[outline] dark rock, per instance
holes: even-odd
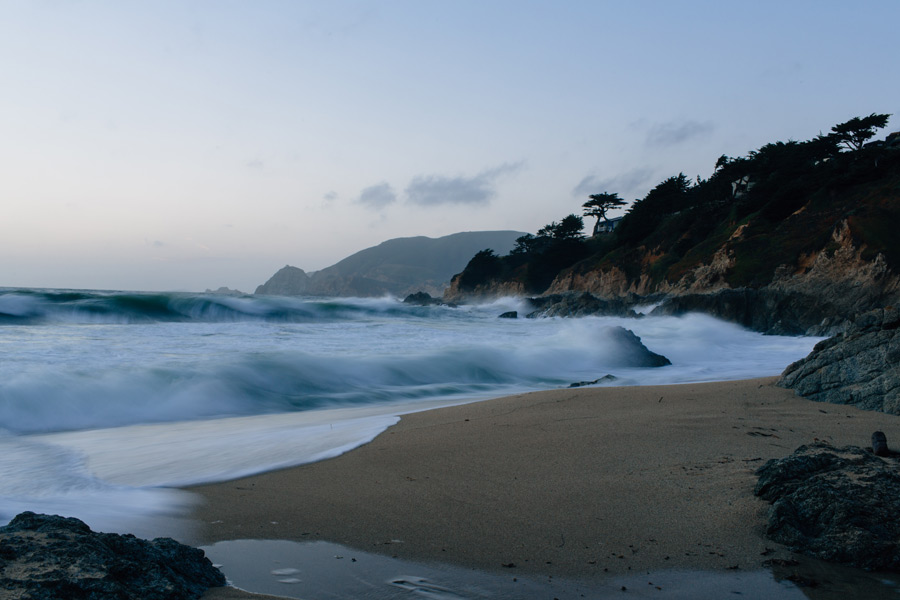
[[[518,318],[518,314],[517,311],[508,311],[499,315],[498,318],[503,318],[514,319]]]
[[[839,312],[830,304],[822,299],[799,293],[768,289],[741,288],[737,289],[726,289],[704,294],[690,294],[668,297],[650,313],[655,316],[662,315],[677,316],[693,312],[704,313],[764,333],[776,335],[829,335],[840,329],[845,320],[833,317]]]
[[[567,387],[574,388],[588,386],[598,384],[602,382],[610,382],[618,380],[618,378],[612,374],[608,374],[600,378],[590,381],[585,381],[572,383]]]
[[[820,442],[799,447],[791,456],[769,461],[757,471],[759,479],[755,489],[756,495],[771,502],[766,533],[770,539],[788,546],[793,551],[825,560],[871,570],[900,570],[900,521],[896,517],[900,512],[900,477],[897,458],[881,458],[859,447],[851,446],[838,448]]]
[[[887,445],[886,435],[882,431],[877,431],[872,434],[872,453],[879,457],[889,456],[891,453]]]
[[[651,351],[642,343],[640,338],[631,331],[622,327],[615,326],[607,329],[609,337],[616,344],[617,360],[615,364],[630,367],[659,367],[671,365],[671,361],[664,356]]]
[[[169,538],[159,538],[149,541],[126,535],[93,532],[86,524],[77,519],[23,512],[0,530],[0,588],[12,597],[35,600],[183,600],[199,598],[208,588],[225,585],[225,577],[211,563],[201,550],[181,544]]]
[[[851,404],[863,409],[900,414],[900,311],[889,308],[870,311],[858,316],[844,332],[818,343],[808,357],[789,365],[776,385],[794,390],[797,394],[812,400],[842,404]]]
[[[429,294],[422,291],[407,295],[404,299],[402,303],[422,306],[441,305],[442,301],[438,298],[434,298]]]
[[[605,316],[640,317],[632,308],[637,302],[637,297],[629,298],[616,298],[608,300],[599,298],[587,292],[568,292],[561,294],[555,294],[527,299],[535,310],[525,316],[527,318],[550,317],[579,317],[593,315]]]

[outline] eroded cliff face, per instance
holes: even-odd
[[[787,295],[815,298],[850,315],[870,308],[900,303],[900,277],[891,271],[883,255],[878,254],[872,259],[866,258],[866,246],[856,244],[849,224],[845,218],[834,229],[830,243],[816,252],[798,257],[794,265],[783,264],[776,269],[771,282],[762,289]],[[635,294],[641,295],[660,294],[671,296],[713,293],[733,288],[728,283],[728,275],[735,267],[735,259],[730,244],[740,239],[741,229],[739,228],[713,255],[711,260],[692,269],[674,282],[665,280],[654,282],[645,271],[630,279],[619,267],[577,273],[572,270],[562,273],[553,283],[545,294],[586,291],[602,298],[612,298]]]
[[[450,286],[445,289],[442,296],[442,300],[447,303],[465,303],[489,301],[497,298],[515,296],[527,296],[522,282],[512,281],[492,282],[485,285],[478,285],[472,290],[459,290],[459,274],[452,278]]]
[[[830,246],[804,258],[792,268],[785,265],[779,267],[772,282],[768,287],[775,290],[798,293],[825,298],[854,313],[870,309],[876,306],[886,306],[900,303],[900,277],[889,269],[887,262],[882,254],[877,254],[874,259],[865,259],[865,246],[857,246],[854,242],[852,232],[848,222],[844,220],[835,228]]]

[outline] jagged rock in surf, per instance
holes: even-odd
[[[226,585],[225,577],[211,563],[201,550],[181,544],[169,538],[159,538],[149,541],[126,535],[94,532],[79,519],[23,512],[0,530],[0,587],[9,597],[36,600],[184,600],[200,598],[208,588]]]
[[[608,339],[614,343],[616,350],[616,363],[621,366],[632,367],[659,367],[671,365],[671,361],[666,357],[651,351],[641,342],[641,338],[636,335],[630,330],[617,326],[607,328]]]
[[[432,297],[431,295],[422,291],[407,295],[404,299],[402,303],[422,306],[439,305],[445,304],[440,300],[442,299]]]
[[[518,317],[518,312],[516,311],[508,311],[506,312],[502,313],[497,317],[499,318],[510,319],[517,319]]]
[[[588,292],[569,292],[531,298],[527,299],[535,310],[525,316],[527,318],[550,317],[579,317],[593,315],[607,316],[640,317],[632,308],[636,303],[635,298],[617,298],[610,300],[601,299]]]
[[[760,477],[755,489],[756,495],[772,503],[769,510],[766,534],[770,539],[787,546],[793,551],[825,560],[871,570],[900,570],[900,522],[896,517],[900,510],[900,476],[896,454],[884,459],[856,445],[837,448],[821,442],[802,446],[786,458],[770,460],[755,473]]]
[[[818,343],[809,356],[788,366],[777,383],[781,387],[793,389],[797,394],[812,400],[841,404],[851,404],[863,409],[880,411],[900,415],[900,311],[890,308],[873,310],[858,316],[844,332]]]
[[[667,297],[650,315],[677,316],[693,312],[704,313],[764,333],[776,335],[825,335],[834,333],[845,320],[833,317],[839,313],[831,304],[821,298],[769,289],[740,288],[736,289],[726,289],[704,294],[689,294]]]

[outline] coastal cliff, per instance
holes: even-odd
[[[544,296],[587,292],[602,299],[631,298],[637,303],[663,303],[656,309],[667,315],[700,310],[765,332],[826,335],[840,330],[856,313],[900,303],[900,241],[893,230],[900,221],[900,143],[880,143],[843,152],[836,137],[822,136],[811,141],[768,144],[742,158],[720,157],[710,179],[691,181],[682,174],[665,180],[635,203],[611,231],[586,238],[562,229],[562,223],[552,223],[533,236],[521,237],[510,256],[478,256],[451,281],[443,300],[458,303],[505,295]]]

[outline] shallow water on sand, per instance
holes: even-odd
[[[410,562],[326,542],[294,542],[282,540],[233,540],[202,547],[213,563],[220,567],[231,585],[247,591],[294,598],[315,598],[321,600],[396,600],[414,598],[449,600],[500,598],[554,598],[560,600],[643,598],[682,600],[733,598],[756,600],[862,600],[900,598],[900,583],[897,579],[804,559],[797,565],[747,571],[656,571],[591,581],[562,578],[518,575],[512,567],[508,573],[496,574],[443,564]]]

